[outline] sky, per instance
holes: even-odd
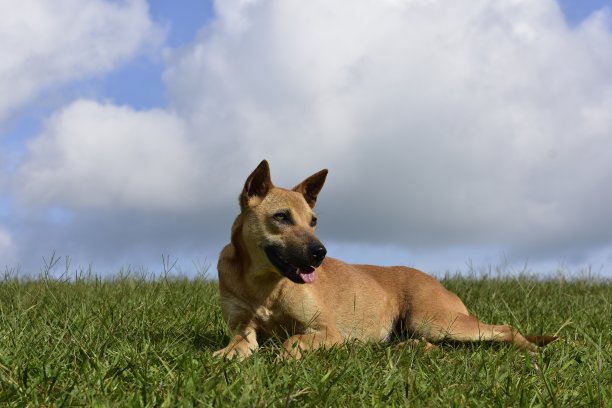
[[[332,256],[352,262],[412,266],[434,274],[484,272],[612,276],[612,0],[349,0],[344,1],[242,0],[204,1],[86,0],[22,0],[19,8],[0,4],[0,269],[12,274],[37,275],[54,254],[60,260],[53,273],[87,270],[106,276],[130,269],[158,273],[175,264],[174,272],[191,275],[205,271],[214,278],[217,254],[229,240],[229,228],[239,210],[237,198],[247,176],[263,158],[269,160],[275,185],[290,187],[324,167],[330,174],[317,202],[318,234]]]

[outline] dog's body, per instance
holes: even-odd
[[[283,346],[289,356],[299,358],[304,350],[338,345],[351,340],[374,342],[387,341],[393,333],[406,334],[428,341],[447,339],[462,341],[492,340],[512,343],[522,349],[533,351],[537,349],[536,343],[542,345],[556,339],[550,336],[525,338],[513,327],[506,325],[486,325],[470,314],[462,301],[428,274],[406,267],[383,267],[367,265],[350,265],[326,256],[326,250],[314,234],[316,219],[312,210],[326,177],[327,170],[314,174],[290,191],[272,186],[268,164],[264,160],[248,178],[240,198],[241,212],[232,226],[231,242],[221,251],[218,267],[223,316],[233,334],[228,346],[214,353],[229,358],[246,358],[258,348],[257,334],[288,336]]]

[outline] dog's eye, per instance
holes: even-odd
[[[317,218],[313,216],[313,217],[310,224],[312,226],[310,227],[315,227],[317,224]]]
[[[273,217],[275,221],[285,224],[292,224],[293,222],[290,212],[286,212],[282,211],[284,212],[279,212],[274,214]]]

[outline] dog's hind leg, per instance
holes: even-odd
[[[485,341],[508,342],[523,350],[534,352],[538,349],[537,345],[531,342],[526,338],[515,328],[509,325],[491,325],[483,323],[473,316],[461,314],[450,314],[441,318],[441,316],[436,316],[428,320],[424,320],[422,325],[416,329],[428,340],[433,341],[438,341],[446,339],[463,342]],[[556,338],[551,338],[550,342]]]

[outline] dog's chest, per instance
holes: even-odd
[[[288,334],[291,335],[297,332],[303,331],[303,327],[297,321],[287,314],[275,309],[264,306],[259,306],[256,310],[255,314],[258,325],[263,331],[269,335],[278,335],[283,336]]]
[[[271,302],[268,304],[262,304],[255,308],[255,317],[257,321],[257,325],[266,332],[273,335],[282,335],[299,333],[307,331],[306,329],[297,316],[292,316],[292,313],[288,312],[283,302]]]
[[[260,323],[267,324],[269,324],[273,319],[275,314],[271,308],[268,307],[264,305],[261,305],[255,310],[255,314]],[[279,314],[277,313],[276,313],[277,316]]]

